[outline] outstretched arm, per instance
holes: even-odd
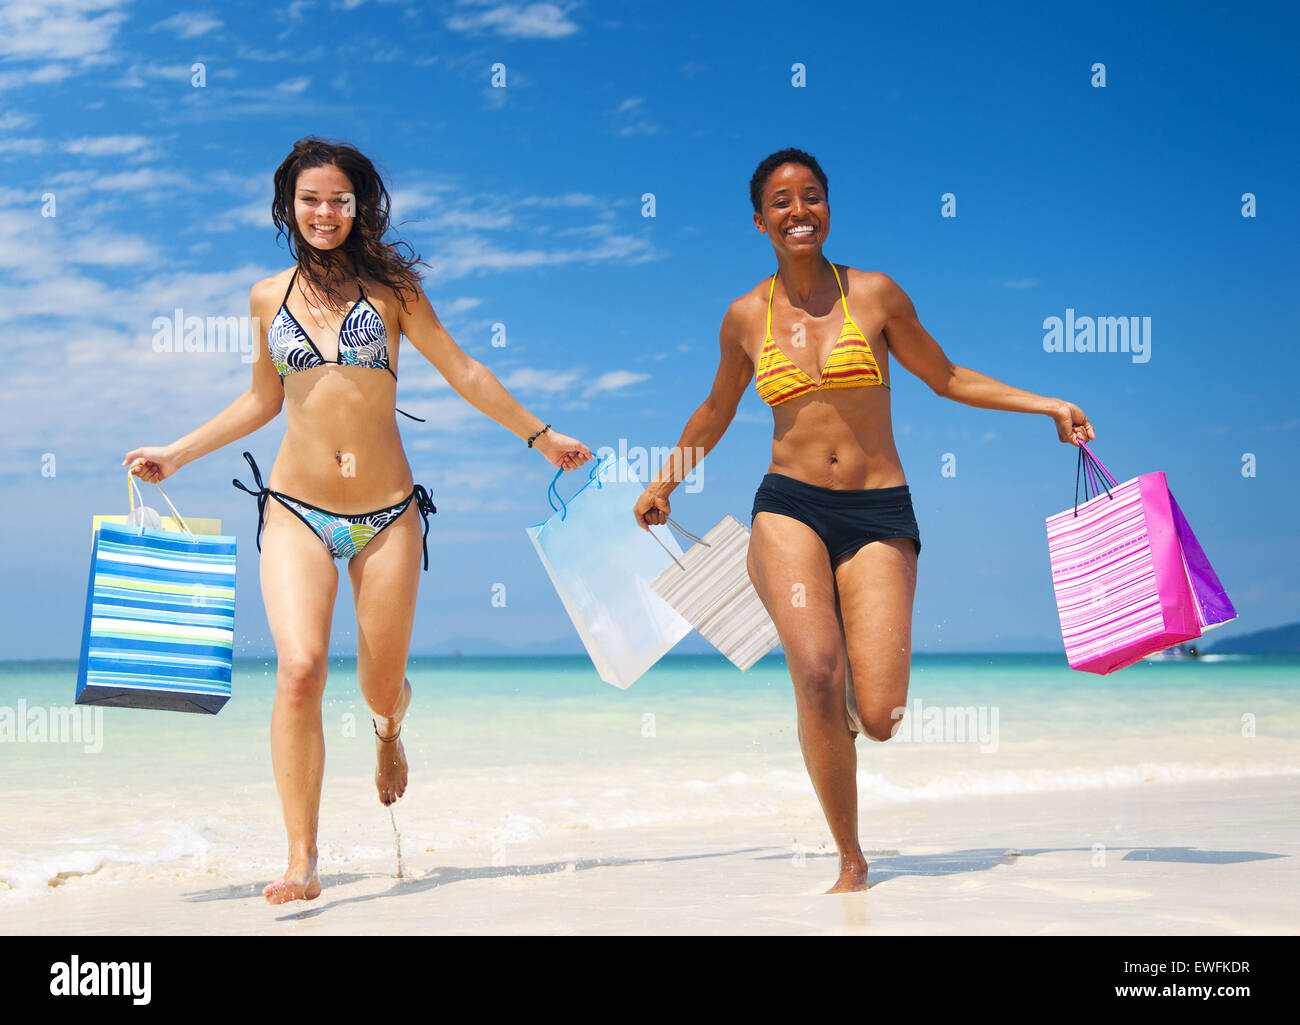
[[[1078,435],[1089,441],[1095,438],[1093,427],[1079,406],[1062,399],[1045,397],[1013,387],[969,368],[952,364],[939,345],[921,324],[910,298],[894,281],[884,274],[873,274],[874,286],[880,289],[886,312],[885,333],[890,352],[899,364],[926,383],[936,394],[954,401],[980,408],[1042,414],[1054,419],[1061,442],[1074,444]]]
[[[147,482],[156,483],[174,474],[180,467],[259,429],[275,417],[283,407],[284,393],[279,375],[269,356],[266,328],[270,321],[264,316],[274,310],[276,293],[268,279],[255,284],[250,293],[251,330],[256,337],[257,352],[252,364],[252,378],[249,388],[212,419],[188,434],[166,446],[147,446],[134,449],[125,455],[123,465],[132,464],[132,472]]]
[[[478,410],[520,438],[526,440],[544,428],[544,422],[524,408],[506,389],[488,368],[464,352],[451,337],[439,320],[423,290],[417,288],[417,298],[411,310],[400,308],[400,330],[433,365],[458,394]],[[555,466],[570,470],[593,458],[588,447],[576,439],[548,430],[536,437],[534,447]]]
[[[645,530],[650,524],[663,524],[671,511],[667,496],[718,443],[732,420],[739,402],[754,373],[753,362],[742,346],[743,318],[734,302],[725,316],[720,329],[720,361],[710,394],[691,416],[684,428],[678,443],[658,475],[647,487],[633,509],[638,523]]]

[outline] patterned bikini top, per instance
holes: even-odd
[[[814,381],[776,346],[771,331],[771,309],[776,277],[774,273],[769,291],[766,337],[756,368],[756,389],[763,400],[773,407],[804,394],[822,389],[869,386],[890,386],[883,380],[869,343],[849,314],[838,272],[832,262],[831,266],[839,288],[844,316],[841,334],[833,348],[818,381]]]
[[[361,366],[392,371],[388,362],[387,332],[382,318],[366,299],[364,291],[358,280],[359,296],[343,320],[338,337],[338,358],[333,361],[328,361],[286,305],[298,274],[296,269],[278,312],[268,330],[268,344],[271,357],[281,377],[331,363],[342,365]]]
[[[299,271],[295,269],[280,307],[267,332],[269,354],[282,382],[287,375],[326,365],[346,365],[386,370],[397,380],[388,360],[388,337],[383,319],[369,302],[358,279],[359,296],[342,321],[337,342],[337,359],[328,361],[286,305]],[[421,422],[425,421],[397,409],[402,415]]]

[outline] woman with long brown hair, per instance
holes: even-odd
[[[427,569],[427,516],[435,510],[427,489],[414,483],[394,416],[399,339],[404,335],[466,401],[534,448],[554,466],[570,470],[592,458],[587,445],[554,431],[518,403],[487,368],[462,351],[439,322],[414,269],[421,262],[407,243],[384,241],[389,228],[389,195],[372,162],[351,146],[307,138],[298,142],[274,175],[273,219],[296,264],[252,287],[249,307],[260,345],[249,389],[209,422],[167,446],[136,448],[123,458],[143,480],[161,482],[182,466],[257,430],[286,409],[286,433],[266,484],[249,452],[256,489],[232,482],[258,499],[262,594],[277,653],[277,683],[271,722],[272,760],[289,840],[288,869],[263,891],[270,903],[318,897],[317,831],[325,752],[321,714],[332,614],[339,581],[334,559],[347,557],[357,619],[359,688],[374,717],[377,757],[375,780],[381,804],[392,805],[407,788],[407,761],[398,734],[412,694],[405,675],[421,566]]]

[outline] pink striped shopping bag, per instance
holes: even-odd
[[[1119,484],[1085,444],[1080,445],[1079,472],[1084,475],[1084,504],[1078,504],[1078,473],[1075,506],[1046,519],[1051,570],[1066,653],[1071,668],[1104,675],[1135,663],[1144,656],[1200,636],[1203,630],[1236,619],[1236,612],[1167,485],[1164,472],[1148,473]]]

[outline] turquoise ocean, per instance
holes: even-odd
[[[337,863],[386,856],[398,827],[407,850],[480,850],[485,861],[518,844],[655,824],[690,835],[718,822],[773,815],[804,819],[818,808],[798,750],[793,692],[782,656],[769,656],[743,674],[719,656],[668,656],[625,692],[600,681],[586,657],[411,657],[407,673],[416,695],[402,735],[411,769],[411,787],[390,818],[372,789],[374,738],[350,658],[332,658],[323,711],[327,758],[320,831],[322,854]],[[1194,661],[1141,663],[1103,678],[1070,670],[1060,655],[914,655],[905,732],[886,743],[857,741],[864,843],[869,843],[871,808],[1032,792],[1057,792],[1063,802],[1081,790],[1300,773],[1300,656],[1210,656]],[[109,883],[124,876],[265,873],[283,868],[284,841],[267,737],[276,674],[273,658],[236,659],[231,700],[217,716],[74,706],[76,661],[0,662],[0,901],[34,899],[75,875]]]

